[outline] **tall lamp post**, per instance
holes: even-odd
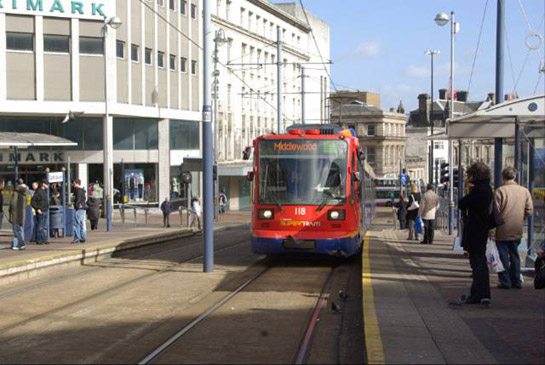
[[[112,118],[109,114],[109,101],[110,95],[108,85],[109,76],[108,73],[108,48],[107,44],[108,36],[108,28],[117,29],[122,25],[122,20],[116,16],[110,18],[104,17],[104,22],[102,30],[103,40],[104,66],[104,90],[105,112],[103,126],[103,154],[104,194],[105,200],[104,204],[106,212],[106,227],[107,231],[112,231],[112,213],[113,207],[112,203],[113,193],[113,134],[113,122]]]
[[[451,10],[450,17],[444,13],[440,13],[436,15],[435,20],[436,24],[440,26],[444,26],[450,21],[451,25],[450,34],[450,81],[449,104],[449,117],[446,124],[447,136],[450,122],[453,118],[453,113],[454,105],[453,101],[454,87],[454,72],[453,68],[454,62],[454,45],[455,35],[459,29],[459,24],[455,20],[455,13]],[[448,165],[449,175],[449,222],[448,227],[449,235],[453,235],[454,203],[453,169],[453,147],[452,140],[448,139],[448,159],[449,167]]]
[[[431,89],[430,96],[431,94],[430,111],[430,115],[429,115],[431,131],[432,140],[431,141],[431,146],[429,154],[429,158],[428,175],[429,184],[433,184],[434,180],[433,178],[434,172],[434,139],[433,141],[434,129],[433,111],[434,101],[434,55],[441,53],[439,50],[428,50],[424,52],[431,57]]]
[[[218,124],[217,115],[218,117],[217,107],[218,93],[219,89],[218,84],[218,77],[220,73],[217,67],[219,59],[218,56],[218,48],[227,42],[224,30],[220,28],[221,29],[216,30],[214,38],[214,52],[213,56],[214,66],[213,77],[214,77],[212,94],[213,98],[213,126],[214,148],[214,166],[218,167],[218,151],[219,147],[218,138]],[[216,178],[214,182],[214,216],[217,220],[219,216],[219,206],[218,202],[219,192],[219,170],[216,174]]]

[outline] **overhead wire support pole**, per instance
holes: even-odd
[[[503,43],[504,35],[504,22],[505,4],[504,0],[497,0],[497,13],[496,36],[496,71],[495,75],[496,79],[495,92],[495,99],[496,105],[501,103],[503,98],[504,60],[504,47]],[[494,138],[494,187],[498,189],[501,185],[501,174],[503,154],[503,138]]]
[[[202,152],[203,158],[203,228],[204,232],[203,237],[204,253],[203,272],[212,272],[214,268],[214,244],[213,215],[214,207],[213,184],[213,157],[212,134],[212,109],[210,103],[211,96],[210,79],[212,48],[211,5],[211,0],[203,0],[203,97],[202,132],[203,148]]]
[[[282,54],[282,32],[281,28],[277,25],[277,134],[281,134],[282,114],[282,63],[283,65],[282,59],[283,55]]]
[[[307,123],[305,121],[305,69],[302,65],[301,68],[301,116],[301,123],[303,124]]]
[[[450,84],[449,107],[449,122],[447,126],[447,135],[454,113],[454,42],[456,31],[455,13],[451,10],[451,24],[450,55]],[[448,168],[449,172],[449,223],[448,225],[449,235],[453,235],[453,223],[455,211],[453,177],[453,141],[449,137],[448,144],[448,158],[449,164]]]

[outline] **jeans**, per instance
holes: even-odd
[[[435,221],[436,220],[433,220],[423,219],[424,232],[424,236],[423,240],[425,243],[432,244],[434,239]]]
[[[3,218],[3,214],[1,211],[0,213],[0,229],[2,229]]]
[[[164,226],[169,227],[170,227],[169,219],[170,213],[167,214],[163,213],[163,222]]]
[[[12,228],[14,236],[13,239],[12,243],[12,247],[20,247],[24,246],[24,225],[12,224]]]
[[[470,294],[470,298],[474,300],[480,301],[482,299],[491,299],[490,291],[489,274],[485,252],[483,251],[470,251],[469,256],[470,264],[472,269],[473,277]]]
[[[44,211],[43,210],[42,214],[38,214],[36,215],[37,219],[36,238],[36,243],[41,244],[42,244],[48,241],[48,229],[47,225],[48,217],[48,212]]]
[[[498,273],[500,284],[511,287],[512,286],[521,286],[520,275],[520,259],[518,251],[518,246],[520,243],[520,239],[515,241],[496,241],[496,243],[501,261],[505,269],[505,271]]]
[[[408,240],[418,240],[418,234],[416,231],[416,220],[412,219],[409,219],[408,222],[409,236]]]
[[[86,241],[86,224],[85,220],[86,214],[86,210],[84,209],[79,209],[75,211],[74,224],[74,242]]]

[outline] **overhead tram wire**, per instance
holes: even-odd
[[[310,28],[310,32],[322,63],[324,64],[324,69],[329,78],[331,84],[336,92],[338,92],[338,90],[335,84],[332,79],[331,75],[329,71],[325,65],[324,59],[321,52],[312,27],[309,20],[305,7],[303,3],[303,0],[299,0],[299,2],[301,6],[306,20],[309,28]]]
[[[470,91],[472,80],[475,69],[476,61],[478,53],[480,48],[480,44],[483,30],[484,23],[487,11],[489,0],[486,0],[486,1],[483,13],[481,20],[481,24],[477,42],[477,44],[475,52],[473,59],[469,81],[467,89],[469,94]]]
[[[199,49],[202,50],[204,49],[196,42],[184,33],[176,26],[169,21],[162,15],[156,11],[148,4],[146,0],[139,0],[139,2],[143,4],[146,8],[156,15],[168,25],[173,29],[180,34]],[[238,75],[234,71],[232,73],[239,81],[253,91],[253,88],[248,84]],[[260,98],[276,112],[278,108],[261,96]],[[217,63],[226,69],[230,71],[230,67],[219,61]],[[291,118],[290,118],[283,113],[282,112],[283,117],[290,121],[295,121]]]

